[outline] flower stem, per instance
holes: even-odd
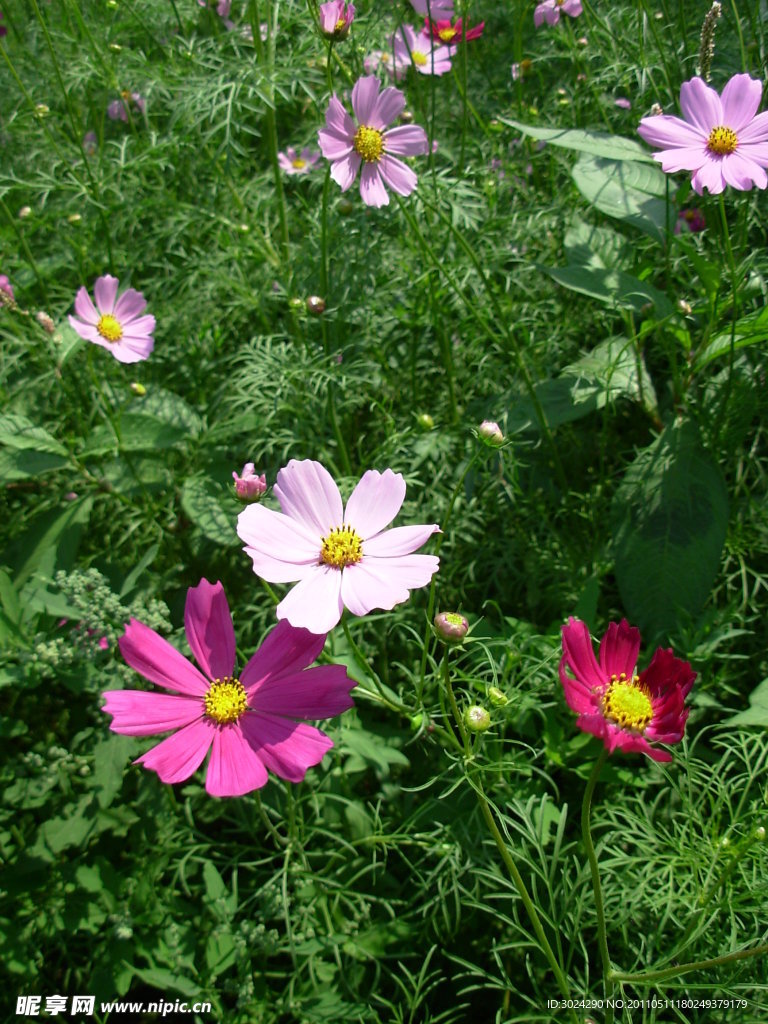
[[[613,971],[610,976],[612,980],[635,985],[665,981],[682,974],[697,970],[705,970],[725,964],[768,954],[768,943],[762,945],[729,953],[716,958],[676,965],[663,969],[635,974]]]
[[[729,350],[728,373],[723,392],[723,397],[719,407],[713,433],[715,438],[719,439],[724,423],[732,389],[732,380],[735,357],[735,336],[738,304],[737,271],[730,235],[723,196],[722,192],[718,197],[723,243],[730,274],[733,307],[731,311],[731,324]]]
[[[612,1002],[615,980],[612,972],[607,941],[604,908],[597,858],[591,834],[590,815],[593,795],[599,776],[607,755],[606,750],[602,750],[594,766],[586,787],[583,800],[581,818],[583,842],[586,849],[591,871],[598,930],[598,940],[603,971],[606,1006],[605,1024],[612,1024],[614,1016]]]

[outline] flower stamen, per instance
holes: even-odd
[[[300,157],[296,157],[296,158],[292,160],[292,166],[297,169],[302,169],[307,165],[307,161]]]
[[[239,679],[225,676],[222,680],[218,678],[212,681],[208,690],[204,697],[205,714],[219,724],[229,724],[239,719],[248,708],[247,697],[243,686]]]
[[[639,676],[635,675],[630,681],[623,672],[618,676],[613,674],[601,702],[604,716],[622,728],[642,734],[653,719],[653,709],[650,692],[640,681]]]
[[[121,324],[113,315],[107,314],[101,316],[96,326],[98,333],[106,340],[112,343],[119,342],[123,335],[123,330]]]
[[[362,539],[351,526],[346,525],[332,529],[322,541],[322,545],[320,557],[321,563],[340,569],[359,562],[363,559]]]
[[[451,42],[457,34],[458,30],[457,28],[452,26],[440,29],[438,32],[439,37],[442,42],[447,43]]]
[[[411,54],[412,60],[414,65],[421,67],[425,66],[428,62],[427,56],[423,53],[419,51],[414,50]]]
[[[384,139],[381,131],[366,125],[360,125],[356,131],[353,140],[353,146],[355,150],[367,163],[379,162],[384,151]]]
[[[727,155],[734,152],[738,146],[738,138],[735,132],[730,128],[721,125],[713,128],[708,136],[707,148],[710,152],[719,155]]]

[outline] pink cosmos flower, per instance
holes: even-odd
[[[129,665],[150,681],[172,693],[123,690],[105,692],[104,711],[113,716],[111,731],[140,737],[178,729],[135,761],[156,772],[164,783],[184,782],[197,770],[211,749],[205,788],[213,796],[239,796],[266,785],[268,770],[292,783],[302,781],[308,768],[318,764],[334,743],[322,732],[301,720],[334,717],[353,706],[349,691],[355,686],[343,666],[329,665],[307,668],[321,652],[326,637],[279,622],[239,674],[235,676],[235,637],[229,607],[221,583],[211,584],[205,579],[188,591],[185,609],[186,638],[202,673],[155,631],[132,618],[119,642],[120,651]]]
[[[242,501],[258,501],[267,489],[266,476],[256,474],[254,463],[246,463],[240,476],[233,470],[232,474],[237,497]]]
[[[711,194],[720,194],[728,184],[739,190],[750,190],[753,183],[761,190],[768,186],[768,111],[757,115],[762,93],[762,83],[746,74],[737,74],[730,79],[720,95],[700,78],[695,77],[681,86],[680,104],[685,120],[673,116],[661,114],[641,119],[638,132],[645,141],[663,151],[653,155],[665,172],[693,171],[691,182],[694,191],[701,195],[706,187]]]
[[[328,38],[339,40],[345,39],[355,15],[355,8],[353,4],[347,4],[342,0],[331,0],[320,5],[320,27],[323,34]]]
[[[440,565],[437,556],[412,554],[439,528],[436,524],[385,529],[399,511],[405,496],[406,485],[403,476],[388,469],[382,474],[372,469],[365,473],[353,491],[344,510],[338,487],[326,469],[316,461],[292,461],[278,473],[274,490],[283,511],[279,513],[258,505],[249,506],[239,514],[237,530],[256,574],[273,583],[300,581],[277,607],[277,617],[318,633],[326,633],[338,623],[345,607],[355,615],[363,615],[375,608],[388,610],[408,599],[410,589],[427,585]]]
[[[110,275],[104,275],[96,280],[94,287],[95,307],[85,287],[79,289],[74,302],[75,314],[68,317],[71,327],[83,338],[109,350],[117,360],[123,363],[132,363],[148,358],[154,347],[153,333],[156,322],[154,316],[142,315],[147,305],[142,293],[130,288],[117,297],[119,281]]]
[[[0,291],[7,295],[11,300],[15,300],[14,290],[7,275],[0,275]],[[3,305],[3,300],[0,295],[0,305]]]
[[[320,153],[307,147],[302,150],[300,156],[293,147],[288,147],[285,152],[278,153],[278,164],[287,175],[308,174],[316,164],[320,158]]]
[[[617,97],[614,101],[615,106],[621,109],[627,110],[631,109],[631,102],[628,98],[624,97]]]
[[[539,27],[545,22],[551,27],[559,22],[561,12],[575,18],[582,14],[582,5],[581,0],[544,0],[535,7],[534,20],[535,27]]]
[[[706,227],[706,220],[701,210],[697,208],[682,209],[678,214],[674,230],[674,234],[687,233],[697,233],[703,231]]]
[[[453,0],[410,0],[411,4],[415,11],[423,17],[430,18],[434,21],[443,20],[449,20],[453,17],[454,11],[454,4]]]
[[[407,69],[396,65],[390,52],[386,51],[374,50],[364,58],[363,66],[366,74],[370,75],[380,68],[385,70],[390,80],[399,81],[405,77]]]
[[[411,25],[402,25],[391,39],[392,47],[396,66],[405,67],[412,65],[419,73],[441,75],[451,69],[451,59],[455,52],[454,48],[444,45],[435,45],[433,40],[421,33],[417,34]]]
[[[611,623],[601,641],[599,665],[595,658],[588,629],[584,622],[571,617],[562,628],[563,656],[560,663],[559,673],[569,707],[578,714],[577,726],[603,740],[608,751],[642,752],[656,761],[672,761],[670,753],[651,747],[648,741],[677,744],[682,738],[688,714],[684,701],[696,678],[689,663],[674,657],[671,649],[658,648],[647,668],[638,675],[636,666],[641,640],[640,631],[623,619],[619,624]]]
[[[133,104],[137,113],[144,115],[146,111],[146,100],[138,93],[132,93],[127,90],[122,90],[120,99],[115,99],[108,104],[107,111],[107,116],[112,120],[120,120],[127,123],[129,119],[129,110]]]
[[[405,96],[394,87],[386,87],[379,95],[380,83],[374,75],[357,79],[352,91],[352,106],[358,125],[354,122],[335,95],[331,98],[326,113],[326,127],[317,133],[322,154],[331,161],[331,176],[345,192],[351,187],[362,164],[360,195],[367,205],[377,207],[388,205],[389,199],[385,185],[400,195],[407,196],[415,189],[417,182],[416,174],[393,154],[409,156],[427,154],[427,137],[423,128],[412,125],[404,125],[386,129],[401,113],[405,106]]]
[[[484,21],[463,33],[463,26],[462,19],[458,18],[454,24],[448,19],[429,22],[429,18],[426,18],[422,34],[430,35],[445,44],[457,43],[463,40],[472,40],[481,36],[484,29]]]
[[[229,17],[231,6],[231,0],[218,0],[216,7],[216,12],[223,20]],[[208,0],[197,0],[200,7],[208,7]]]

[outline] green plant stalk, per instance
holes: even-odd
[[[470,739],[457,702],[453,689],[450,676],[449,657],[449,648],[446,646],[443,657],[443,671],[445,687],[463,745],[465,757],[470,758],[472,754]]]
[[[737,951],[711,959],[686,963],[655,971],[644,972],[635,974],[615,971],[611,972],[611,979],[616,982],[627,983],[635,985],[665,981],[685,973],[698,970],[705,970],[725,964],[768,954],[768,943],[756,947]]]
[[[614,983],[607,941],[604,907],[597,859],[590,828],[590,816],[593,794],[602,768],[607,756],[607,751],[603,749],[594,766],[586,787],[582,804],[581,819],[583,841],[587,852],[591,872],[598,931],[598,941],[603,971],[604,987],[604,994],[606,1002],[605,1024],[612,1024],[614,1017],[612,1002],[614,991]]]
[[[722,399],[718,411],[714,429],[714,437],[718,440],[724,423],[732,387],[733,368],[735,360],[735,335],[738,305],[737,270],[731,242],[723,196],[722,192],[718,197],[723,240],[731,281],[731,287],[733,306],[731,313],[731,327],[729,347],[728,372]]]

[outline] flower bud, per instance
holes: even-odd
[[[755,838],[759,841],[764,841],[766,837],[766,830],[764,826],[759,826],[755,831]]]
[[[308,296],[305,303],[307,312],[313,315],[319,316],[326,310],[326,303],[324,299],[315,295]]]
[[[233,471],[234,486],[238,499],[244,502],[250,503],[259,501],[267,488],[266,478],[264,474],[260,476],[255,473],[255,467],[253,463],[246,463],[240,476]]]
[[[292,310],[297,312],[304,307],[304,302],[298,297],[293,297],[289,299],[289,306]]]
[[[464,639],[468,632],[469,626],[468,620],[461,614],[453,612],[440,612],[434,616],[434,626],[438,635],[444,642],[451,643],[460,643]]]
[[[488,690],[488,696],[493,706],[502,707],[509,703],[509,699],[502,690],[492,685]]]
[[[486,421],[481,423],[478,429],[479,436],[491,445],[496,446],[503,444],[504,440],[504,436],[498,424],[494,421]]]
[[[466,708],[464,714],[464,722],[467,728],[473,732],[482,732],[488,729],[491,724],[491,718],[489,713],[486,709],[479,705],[473,705]]]
[[[414,120],[414,116],[412,112],[408,110],[403,110],[400,116],[400,122],[403,124],[411,124]]]
[[[433,417],[427,413],[422,413],[417,416],[417,424],[424,432],[433,430],[435,425]]]
[[[50,112],[50,108],[45,104],[39,103],[35,105],[35,115],[39,118],[44,118],[48,116]]]
[[[146,387],[140,383],[135,381],[130,384],[130,389],[133,393],[139,397],[142,397],[146,395]]]
[[[354,204],[349,198],[341,198],[337,204],[337,210],[341,215],[346,216],[352,213],[354,209]]]
[[[679,299],[676,305],[679,312],[686,316],[692,314],[692,308],[689,302],[683,299]]]
[[[112,52],[117,54],[122,52],[122,46],[117,43],[108,43],[108,49]]]
[[[38,311],[36,315],[36,320],[47,333],[52,335],[55,331],[55,324],[50,315],[43,311]]]
[[[74,226],[79,224],[82,220],[81,214],[77,213],[72,213],[67,218],[68,223]]]
[[[20,219],[26,219],[31,216],[33,212],[31,206],[25,205],[19,210],[18,215]]]

